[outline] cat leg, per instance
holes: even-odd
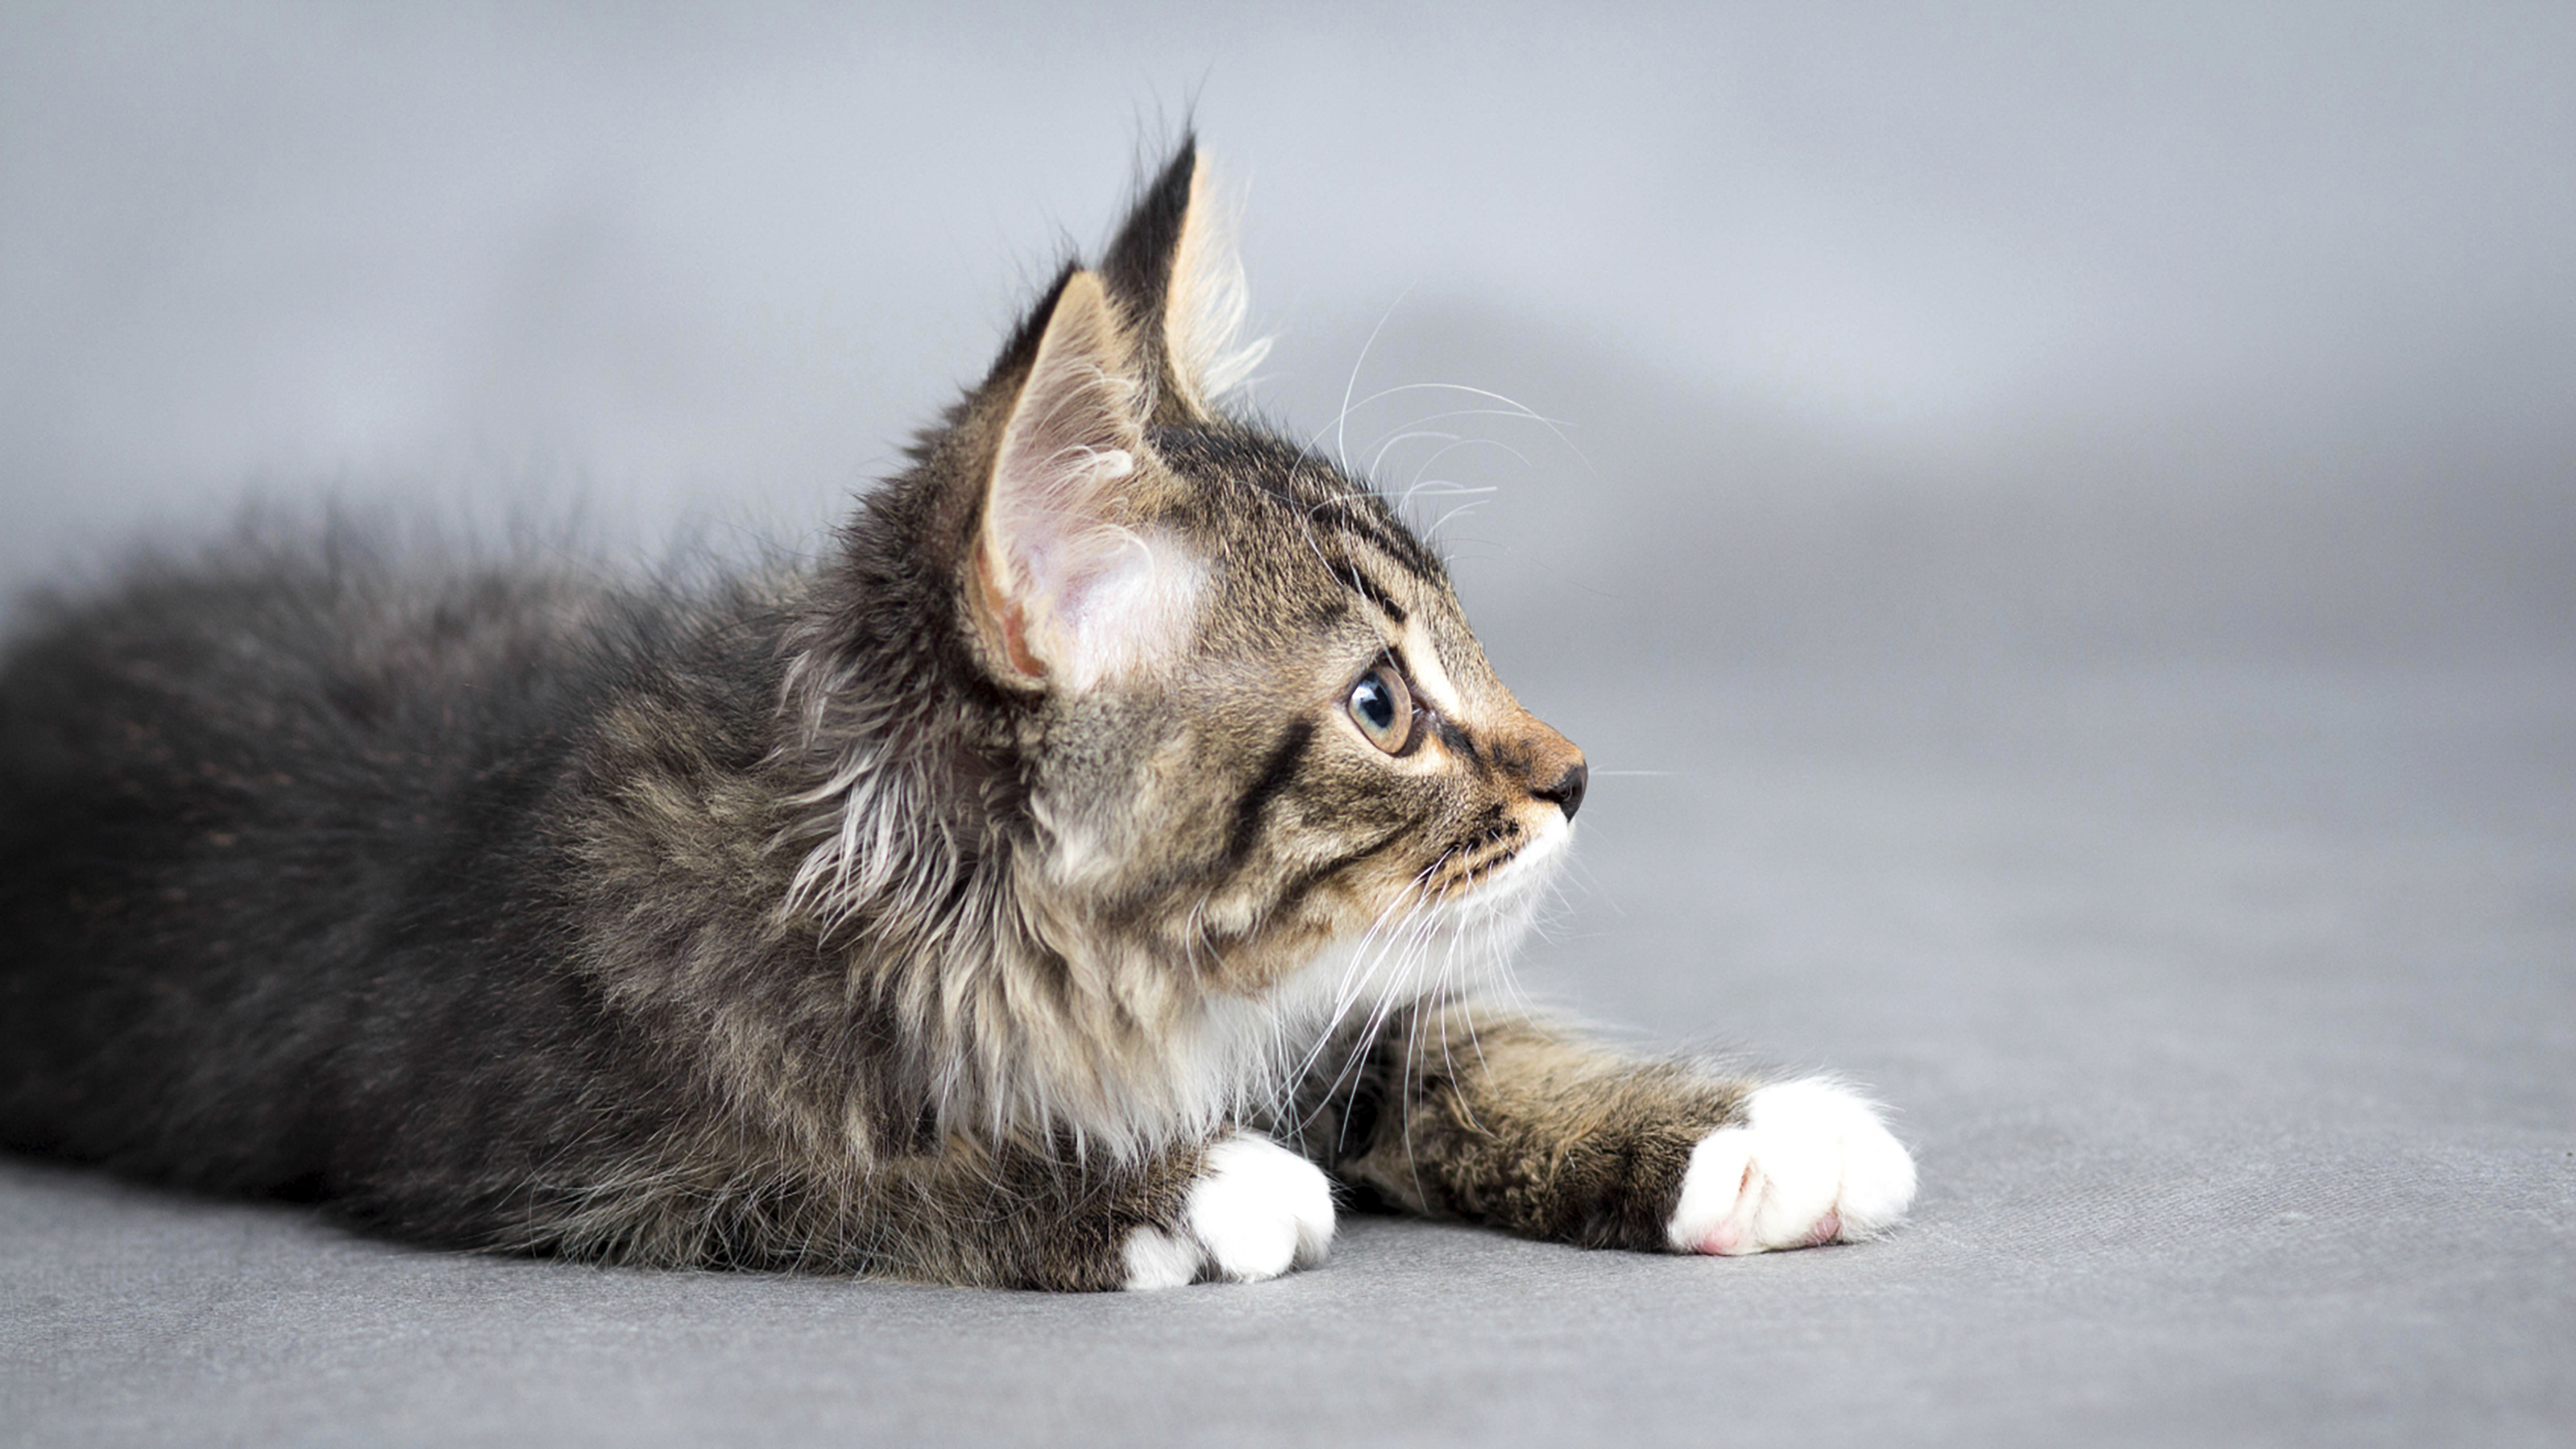
[[[1736,1254],[1868,1238],[1894,1226],[1912,1200],[1915,1178],[1912,1161],[1865,1099],[1821,1077],[1773,1083],[1720,1078],[1681,1064],[1627,1058],[1520,1014],[1455,1003],[1421,1006],[1362,1047],[1327,1057],[1305,1090],[1306,1141],[1319,1160],[1356,1187],[1406,1211],[1485,1223],[1532,1237],[1603,1247]]]

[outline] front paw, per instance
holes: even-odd
[[[1229,1137],[1208,1149],[1200,1175],[1186,1194],[1180,1222],[1172,1228],[1136,1227],[1124,1248],[1129,1291],[1180,1286],[1206,1277],[1241,1282],[1265,1280],[1323,1260],[1334,1228],[1334,1212],[1328,1179],[1315,1165],[1261,1137],[1246,1133]]]
[[[1709,1133],[1693,1150],[1667,1237],[1676,1251],[1735,1255],[1869,1238],[1899,1222],[1913,1199],[1917,1177],[1909,1154],[1885,1128],[1874,1105],[1825,1079],[1806,1079],[1759,1088],[1745,1100],[1743,1124]]]

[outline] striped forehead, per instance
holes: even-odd
[[[1410,535],[1356,504],[1326,510],[1340,525],[1326,528],[1334,546],[1326,561],[1347,590],[1383,619],[1395,637],[1398,651],[1416,689],[1449,718],[1463,722],[1469,716],[1465,694],[1451,677],[1434,632],[1435,610],[1425,603],[1447,598],[1448,587],[1435,559]]]
[[[1437,704],[1455,714],[1463,701],[1447,674],[1424,603],[1448,599],[1450,586],[1440,559],[1388,510],[1382,500],[1320,459],[1259,434],[1229,431],[1158,434],[1157,443],[1188,472],[1264,499],[1276,509],[1269,518],[1292,525],[1303,541],[1294,547],[1320,561],[1341,587],[1388,623],[1417,678]]]

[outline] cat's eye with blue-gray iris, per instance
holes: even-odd
[[[1410,741],[1413,733],[1414,704],[1408,687],[1399,672],[1382,666],[1367,671],[1355,684],[1346,701],[1347,712],[1371,742],[1390,754],[1400,753]]]

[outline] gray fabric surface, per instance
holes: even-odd
[[[2041,675],[1735,676],[1654,692],[1555,675],[1521,691],[1588,745],[1603,772],[1565,904],[1525,972],[1535,992],[1652,1041],[1740,1048],[1786,1065],[1842,1068],[1898,1105],[1925,1182],[1913,1226],[1891,1241],[1735,1262],[1585,1253],[1449,1226],[1350,1218],[1328,1266],[1275,1284],[1084,1299],[749,1276],[638,1273],[454,1256],[352,1239],[294,1210],[194,1201],[29,1163],[0,1163],[0,1438],[29,1443],[1746,1443],[1857,1444],[2566,1443],[2576,1417],[2576,668],[2538,661],[2321,673],[2182,665]]]

